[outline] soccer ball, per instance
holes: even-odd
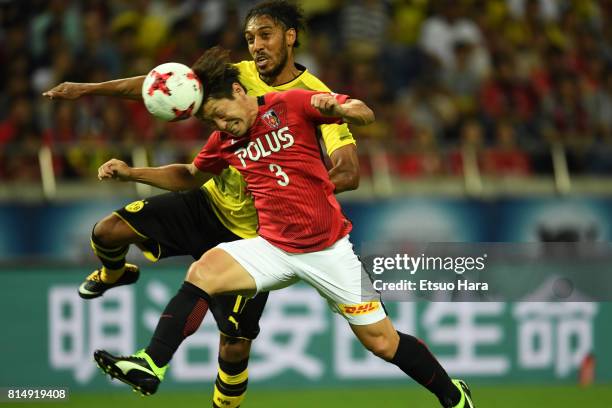
[[[202,89],[202,85],[199,79],[191,69],[185,65],[178,63],[171,62],[159,65],[150,71],[143,82],[142,91],[142,95],[144,103],[148,111],[156,117],[165,121],[175,121],[188,118],[197,112],[201,105],[203,93]]]

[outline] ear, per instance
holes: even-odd
[[[291,48],[294,44],[296,40],[297,36],[296,30],[293,28],[289,28],[289,29],[285,31],[285,38],[287,45]]]
[[[241,84],[237,83],[239,82],[234,82],[232,85],[232,90],[233,94],[238,95],[245,94],[245,91]]]

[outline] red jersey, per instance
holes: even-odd
[[[298,253],[319,251],[328,247],[350,232],[352,225],[343,214],[334,194],[334,188],[322,159],[316,132],[317,125],[340,122],[337,118],[326,117],[310,105],[311,98],[316,92],[297,89],[279,93],[270,93],[258,97],[259,108],[257,118],[246,135],[239,137],[220,131],[213,132],[193,163],[200,171],[217,174],[230,165],[234,166],[242,174],[253,197],[259,223],[258,234],[274,245],[288,252]],[[334,95],[341,104],[349,98],[345,95]]]

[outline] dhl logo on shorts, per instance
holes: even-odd
[[[340,305],[342,312],[347,315],[358,315],[367,314],[379,309],[381,306],[380,302],[376,301],[368,302],[359,304],[347,305]]]

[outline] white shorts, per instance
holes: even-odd
[[[333,245],[321,251],[306,253],[289,253],[274,246],[261,237],[240,240],[219,244],[217,247],[229,253],[255,280],[258,292],[270,291],[286,287],[301,279],[311,285],[326,299],[333,310],[345,317],[351,325],[364,325],[378,322],[386,317],[386,313],[380,301],[380,296],[373,290],[371,282],[354,251],[347,235]]]

